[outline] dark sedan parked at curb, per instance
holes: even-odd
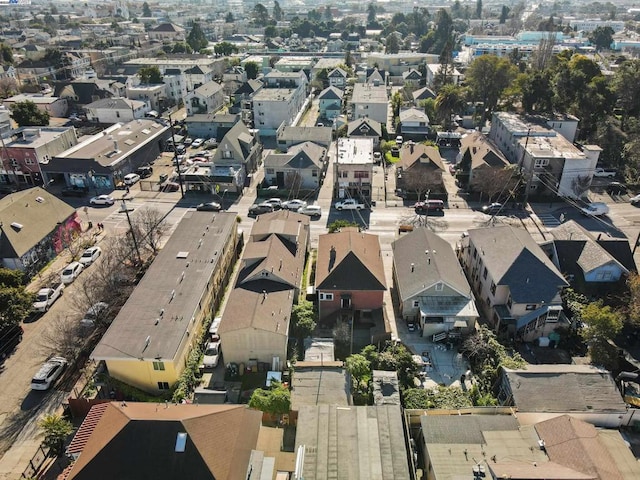
[[[274,211],[274,207],[272,204],[263,202],[264,203],[256,204],[252,205],[249,209],[249,215],[252,216],[273,212]]]
[[[220,204],[216,202],[209,202],[205,203],[202,203],[198,205],[197,204],[196,210],[199,211],[208,211],[217,212],[221,210],[222,208]]]

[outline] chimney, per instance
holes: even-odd
[[[117,140],[114,140],[114,151],[119,152],[118,144]]]
[[[410,148],[410,152],[413,153],[414,151],[414,143],[412,142],[409,143]]]
[[[415,264],[413,263],[411,263],[411,272],[414,272],[415,268]]]
[[[264,290],[262,291],[263,297],[263,301],[265,301],[267,297],[267,293],[266,290]]]

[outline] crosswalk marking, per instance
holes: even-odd
[[[551,214],[538,214],[537,216],[544,225],[553,227],[554,226],[559,226],[561,223],[559,219]]]

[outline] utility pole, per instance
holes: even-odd
[[[523,204],[523,208],[525,208],[528,202],[530,187],[533,175],[533,165],[530,165],[527,174],[527,178],[525,190],[525,196]],[[522,155],[520,162],[520,168],[522,172],[522,170],[527,149],[531,129],[530,127],[527,131],[526,139]]]
[[[126,204],[126,199],[122,197],[121,209],[119,213],[125,213],[127,219],[135,249],[139,264],[142,265],[142,260],[139,247],[135,233],[131,221],[128,208]]]
[[[173,146],[174,160],[178,177],[179,187],[180,185],[181,198],[184,198],[184,190],[182,177],[180,171],[180,167],[175,140],[174,127],[170,112],[168,115],[170,126],[172,141]]]

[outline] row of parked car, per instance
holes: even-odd
[[[310,205],[305,201],[298,199],[283,201],[278,198],[271,198],[260,203],[252,205],[249,209],[249,215],[254,216],[275,211],[276,210],[285,209],[293,211],[313,217],[319,217],[323,214],[320,205]]]
[[[71,262],[62,271],[60,275],[60,281],[48,287],[39,290],[33,305],[33,311],[40,313],[45,313],[63,293],[66,286],[72,283],[82,272],[86,268],[93,264],[100,256],[102,252],[99,246],[92,246],[85,250],[78,261]],[[31,382],[31,390],[44,391],[49,389],[62,374],[68,363],[64,357],[54,356],[48,359],[35,374]],[[93,326],[101,313],[109,307],[105,302],[98,302],[90,307],[81,321],[81,325]]]

